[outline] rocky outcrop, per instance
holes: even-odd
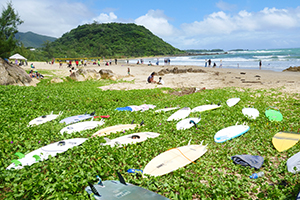
[[[292,66],[282,71],[287,71],[296,72],[300,72],[300,66],[296,67],[298,66],[292,67]]]
[[[161,76],[167,74],[171,73],[175,74],[184,73],[190,72],[188,73],[205,73],[207,72],[199,68],[195,69],[191,68],[185,69],[178,69],[178,67],[174,67],[173,69],[163,69],[156,73]]]
[[[107,69],[101,69],[99,72],[101,76],[102,79],[106,79],[115,80],[117,79],[116,75],[111,71],[113,70]]]
[[[35,84],[30,77],[26,72],[25,70],[18,66],[13,64],[9,64],[4,60],[1,57],[0,60],[0,84],[3,85],[15,85],[26,86],[35,85]]]
[[[101,78],[100,74],[95,70],[91,69],[78,69],[77,71],[72,73],[70,76],[71,79],[78,81],[83,81],[90,80],[92,79],[97,80]]]

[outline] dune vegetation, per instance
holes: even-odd
[[[282,93],[275,89],[269,90],[260,90],[231,88],[208,90],[190,94],[180,95],[179,89],[160,88],[156,89],[122,91],[102,91],[98,87],[112,83],[112,81],[95,81],[75,82],[71,80],[56,84],[50,84],[48,79],[44,79],[35,87],[0,86],[0,123],[1,129],[0,158],[0,199],[87,199],[87,193],[83,190],[90,182],[97,183],[96,174],[104,180],[117,180],[117,172],[121,173],[127,182],[134,184],[160,194],[171,199],[294,199],[300,190],[299,174],[293,174],[287,171],[286,163],[287,159],[299,151],[299,143],[287,151],[279,153],[273,146],[271,140],[276,133],[283,130],[291,130],[296,131],[300,128],[299,121],[300,108],[299,103],[300,94],[290,94]],[[138,123],[144,120],[145,125],[136,129],[112,134],[106,137],[111,139],[131,133],[148,131],[160,133],[159,137],[136,144],[118,148],[112,148],[108,146],[100,146],[106,141],[101,137],[94,137],[89,139],[81,145],[42,162],[27,166],[20,170],[5,170],[11,161],[18,158],[14,153],[19,152],[25,154],[48,144],[71,138],[88,138],[99,129],[119,124],[128,124],[133,120]],[[142,178],[142,176],[127,173],[128,168],[143,169],[150,160],[166,150],[188,144],[189,140],[194,144],[208,144],[206,153],[193,163],[163,176]],[[152,110],[141,112],[135,112],[117,111],[116,108],[131,105],[151,104],[156,105],[156,109],[175,106],[195,108],[194,107],[212,102],[216,103],[221,102],[222,108],[202,113],[198,128],[193,128],[186,130],[176,130],[176,121],[166,122],[167,118],[175,111],[163,113],[156,113]],[[68,135],[58,133],[66,125],[58,123],[62,119],[70,116],[94,112],[98,115],[110,115],[103,126],[93,130],[88,130]],[[218,130],[237,123],[246,123],[251,127],[248,132],[239,137],[223,143],[214,143],[214,135]],[[234,164],[230,158],[239,154],[259,155],[264,157],[264,164],[260,170]],[[58,119],[38,126],[28,127],[29,121],[40,116],[50,114],[52,110],[56,114],[62,110],[63,114]],[[263,113],[269,106],[277,106],[285,118],[280,122],[270,122]],[[260,116],[255,120],[250,120],[243,115],[241,109],[252,105],[260,111]],[[228,107],[225,102],[231,97],[238,97],[242,100],[233,107]],[[249,179],[250,174],[263,170],[266,176],[256,179]],[[192,113],[191,117],[198,117],[200,113]]]

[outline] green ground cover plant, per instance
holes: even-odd
[[[271,140],[276,133],[283,130],[287,131],[292,129],[296,132],[300,127],[299,122],[300,106],[300,94],[285,94],[276,89],[268,90],[259,90],[232,88],[206,90],[188,95],[178,96],[170,94],[174,89],[162,88],[145,90],[115,91],[103,91],[97,88],[111,81],[97,81],[75,82],[71,80],[56,84],[49,84],[49,80],[43,80],[36,87],[0,86],[0,139],[0,199],[83,199],[87,198],[84,188],[88,185],[87,181],[96,182],[96,174],[104,180],[117,180],[117,170],[121,173],[127,182],[131,183],[158,193],[171,199],[294,199],[300,188],[299,174],[292,174],[287,171],[286,160],[299,151],[299,143],[287,151],[279,153],[273,146]],[[80,137],[87,138],[100,129],[61,135],[59,131],[66,126],[58,122],[62,119],[70,116],[94,112],[98,115],[110,115],[101,128],[121,124],[128,124],[134,119],[137,124],[144,119],[145,125],[135,129],[106,136],[111,139],[130,133],[148,131],[161,133],[159,137],[140,143],[119,148],[112,148],[108,146],[100,146],[106,141],[101,137],[90,138],[80,146],[72,148],[63,153],[19,170],[6,170],[12,159],[17,159],[16,152],[26,154],[41,147],[61,140]],[[208,144],[206,153],[195,162],[166,175],[155,177],[144,178],[125,172],[130,168],[143,169],[151,159],[169,149],[186,145],[190,139],[192,144]],[[176,106],[193,108],[200,105],[222,101],[222,108],[202,113],[198,128],[177,131],[175,122],[166,122],[167,118],[176,111],[161,113],[156,113],[152,110],[141,112],[124,112],[116,111],[116,107],[124,107],[130,105],[153,104],[157,109],[167,107]],[[215,143],[213,138],[216,132],[223,128],[236,124],[237,121],[241,124],[245,122],[250,126],[250,130],[242,136],[223,143]],[[260,170],[235,165],[229,157],[241,154],[247,154],[264,156],[265,162]],[[55,120],[38,126],[28,127],[28,122],[37,117],[52,113],[64,112]],[[271,122],[265,117],[264,112],[270,106],[277,106],[285,118],[280,122]],[[253,106],[260,111],[260,116],[255,120],[249,120],[241,112],[243,107]],[[228,107],[225,102],[231,97],[238,97],[242,100],[233,107]],[[258,171],[264,171],[266,176],[253,180],[249,178],[251,174]],[[190,117],[198,117],[200,113],[192,113]]]

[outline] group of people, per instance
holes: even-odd
[[[33,72],[33,70],[30,70],[29,75],[31,78],[43,79],[45,77],[37,71]]]
[[[205,67],[211,67],[212,62],[211,59],[207,60],[206,58],[205,61]],[[222,68],[222,60],[220,60],[220,63],[219,68]],[[214,62],[212,67],[215,68],[217,66],[215,62]]]
[[[159,81],[157,83],[154,79],[155,74],[156,76],[155,72],[152,72],[148,78],[147,81],[148,83],[152,83],[162,85],[164,85],[164,80],[163,82],[162,77],[159,77]]]

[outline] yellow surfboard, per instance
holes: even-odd
[[[276,134],[275,134],[272,139],[272,142],[275,148],[280,152],[284,151],[294,146],[300,139],[300,134],[295,132],[280,132]]]

